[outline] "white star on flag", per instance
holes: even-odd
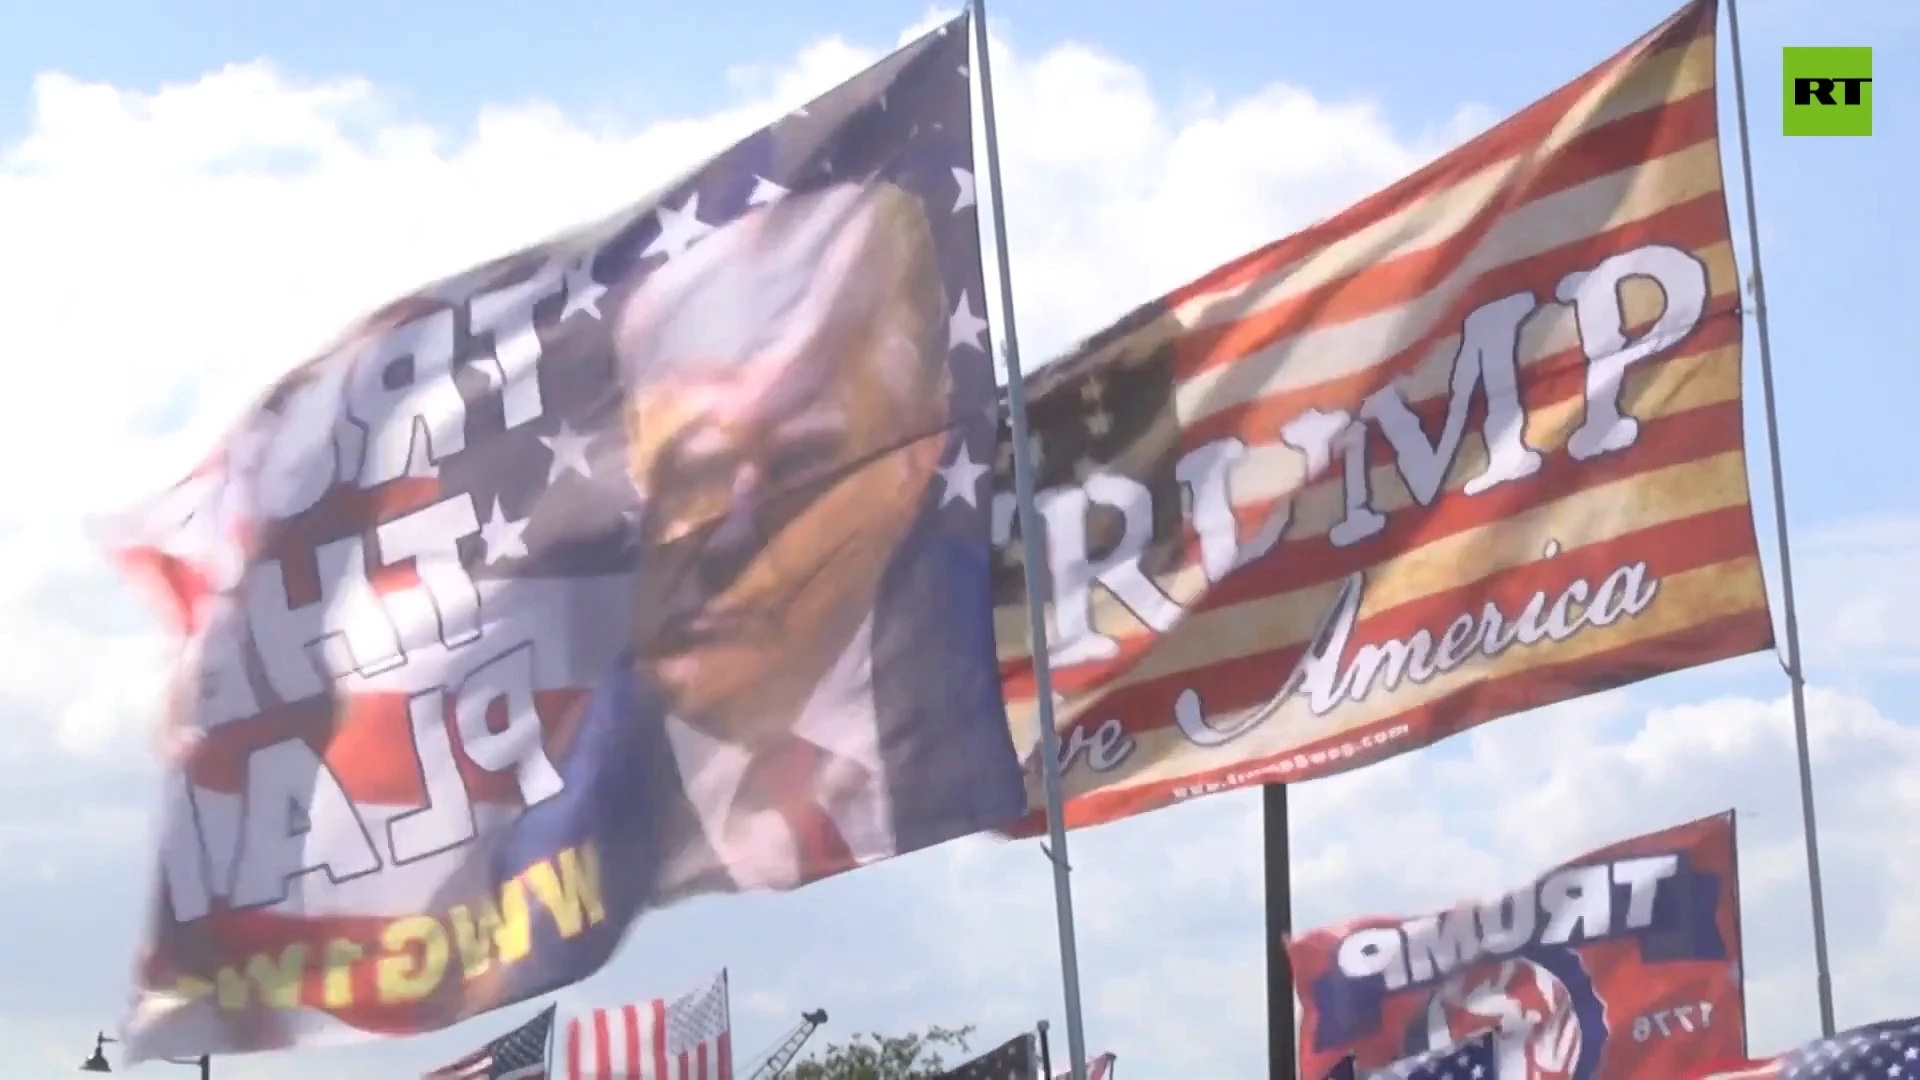
[[[697,192],[689,196],[685,204],[677,210],[663,204],[656,208],[655,214],[661,232],[642,253],[642,258],[656,254],[663,254],[669,259],[682,253],[692,244],[711,231],[713,227],[698,218],[699,197]]]
[[[594,279],[591,267],[592,255],[583,257],[565,272],[565,303],[558,319],[563,322],[576,312],[584,312],[596,320],[602,317],[597,303],[608,290]]]
[[[790,192],[780,185],[766,178],[755,176],[755,185],[746,202],[748,206],[769,205],[787,196]]]
[[[969,207],[975,206],[975,183],[973,173],[954,166],[951,170],[958,192],[952,212],[957,213]]]
[[[524,534],[529,524],[529,519],[511,520],[505,516],[500,500],[495,499],[489,519],[483,525],[480,532],[480,538],[485,549],[485,564],[491,565],[504,558],[523,558],[529,553],[524,539]]]
[[[540,440],[553,455],[547,482],[550,487],[567,471],[576,471],[583,477],[591,478],[591,468],[586,453],[591,439],[575,432],[563,421],[558,432],[551,436],[540,436]]]
[[[985,352],[984,335],[989,325],[987,321],[972,311],[969,298],[963,290],[955,309],[950,318],[950,350],[967,345]]]
[[[977,507],[977,489],[980,478],[989,471],[987,467],[972,460],[969,447],[963,440],[952,463],[937,470],[945,483],[940,505],[944,506],[955,499],[961,499],[971,506]]]

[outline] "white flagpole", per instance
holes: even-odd
[[[1752,293],[1767,438],[1770,458],[1783,599],[1785,667],[1789,679],[1812,916],[1816,985],[1822,1036],[1830,1039],[1836,1030],[1812,774],[1805,691],[1793,581],[1766,298],[1761,259],[1742,58],[1736,0],[1727,0],[1748,241],[1752,267]]]
[[[1087,1068],[1062,791],[1044,607],[1043,532],[1035,501],[1025,397],[1011,284],[984,0],[970,0],[972,32],[982,105],[988,189],[994,227],[1004,356],[1006,361],[1017,514],[1022,537],[1029,620],[1050,845],[1048,855],[1052,863],[1065,1002],[1065,1019],[1073,1080],[1087,1080]]]

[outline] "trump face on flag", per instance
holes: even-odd
[[[967,40],[959,21],[937,28],[622,212],[444,279],[384,307],[273,389],[188,478],[131,516],[115,548],[159,584],[182,635],[153,916],[127,1030],[135,1057],[190,1056],[429,1030],[590,976],[644,911],[701,893],[790,887],[1012,821],[1026,806],[1000,689],[988,575],[995,398],[972,189]]]
[[[838,185],[752,211],[662,267],[626,302],[614,332],[626,390],[628,469],[641,503],[642,570],[634,606],[636,674],[664,705],[666,746],[687,797],[663,887],[668,890],[791,885],[893,852],[894,794],[881,753],[883,710],[871,694],[876,609],[895,553],[911,533],[945,447],[948,406],[944,291],[920,201],[890,183]]]
[[[628,652],[595,692],[562,759],[566,793],[527,812],[505,856],[592,841],[611,915],[707,892],[787,888],[1004,822],[1026,805],[999,692],[987,598],[987,550],[975,499],[955,497],[940,472],[956,443],[948,295],[926,209],[916,194],[886,181],[835,184],[761,205],[692,242],[621,298],[612,326],[637,559]]]

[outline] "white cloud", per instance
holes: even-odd
[[[1920,621],[1913,616],[1920,608],[1920,577],[1912,569],[1913,552],[1920,549],[1920,521],[1908,516],[1889,515],[1812,530],[1803,542],[1809,569],[1794,585],[1803,605],[1804,639],[1811,671],[1836,670],[1851,673],[1878,668],[1907,673],[1920,672]]]
[[[0,584],[0,713],[12,736],[0,751],[19,783],[0,794],[0,851],[52,875],[5,893],[20,932],[0,940],[0,1009],[32,1027],[0,1042],[0,1071],[39,1066],[63,1074],[118,1005],[145,879],[141,831],[125,808],[147,797],[141,733],[160,684],[157,628],[83,540],[83,515],[169,481],[254,392],[361,310],[398,291],[619,206],[872,58],[872,50],[827,38],[781,69],[734,72],[739,98],[704,115],[635,130],[591,124],[540,103],[488,106],[455,133],[410,117],[383,89],[351,78],[304,82],[260,64],[145,93],[48,74],[35,83],[28,136],[0,152],[0,294],[8,297],[17,399],[0,439],[0,555],[16,571]],[[1783,707],[1763,694],[1659,709],[1660,685],[1509,720],[1430,752],[1300,789],[1294,835],[1300,923],[1432,905],[1499,888],[1604,840],[1732,805],[1755,813],[1742,827],[1757,1046],[1806,1035],[1812,1015],[1794,781]],[[1328,103],[1281,85],[1236,100],[1169,99],[1136,68],[1089,45],[995,54],[1019,313],[1030,363],[1192,274],[1327,213],[1408,170],[1488,117],[1470,108],[1442,132],[1399,132],[1368,102]],[[664,913],[640,928],[615,968],[567,996],[573,1003],[671,991],[727,961],[736,973],[743,1051],[771,1041],[806,1007],[825,1004],[836,1017],[825,1037],[925,1023],[980,1023],[989,1042],[1040,1015],[1054,1015],[1056,1060],[1064,1059],[1050,876],[1037,845],[972,842],[913,857],[787,897],[714,900]],[[1264,1061],[1258,797],[1238,794],[1074,837],[1070,843],[1092,1046],[1122,1051],[1131,1076],[1256,1076]],[[1852,1021],[1920,1008],[1898,962],[1920,939],[1906,896],[1920,853],[1901,825],[1920,799],[1920,745],[1859,692],[1813,698],[1844,1013]],[[1806,579],[1828,600],[1810,620],[1826,650],[1909,665],[1920,656],[1900,598],[1920,532],[1907,520],[1825,532],[1808,545]],[[494,1032],[488,1021],[457,1033],[294,1061],[223,1062],[222,1077],[373,1074],[434,1065]],[[95,808],[50,816],[56,799]],[[59,987],[31,980],[57,964]]]
[[[1293,798],[1295,920],[1304,929],[1367,914],[1416,914],[1517,886],[1545,868],[1609,842],[1733,807],[1738,811],[1752,1048],[1771,1052],[1817,1035],[1808,905],[1789,708],[1785,697],[1726,696],[1686,705],[1658,705],[1655,684],[1508,719],[1473,732],[1442,748],[1296,789]],[[1263,1070],[1264,986],[1259,796],[1242,792],[1071,837],[1090,1042],[1120,1049],[1136,1075],[1252,1076]],[[1867,699],[1817,688],[1809,699],[1833,960],[1842,1026],[1920,1012],[1907,961],[1920,929],[1907,898],[1920,883],[1920,842],[1909,826],[1920,791],[1920,732],[1889,719]],[[1014,1026],[1038,1010],[1059,1015],[1051,897],[1043,857],[1024,843],[1007,851],[963,850],[945,857],[944,892],[953,937],[957,980],[974,988],[975,1011]]]

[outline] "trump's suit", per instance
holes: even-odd
[[[891,834],[891,850],[867,855],[903,853],[1004,824],[1026,811],[1025,788],[1005,718],[993,646],[985,544],[946,533],[935,514],[924,512],[896,550],[882,583],[871,624],[871,722]],[[494,871],[503,878],[566,847],[590,842],[598,848],[607,920],[571,941],[560,940],[552,923],[535,917],[533,956],[510,969],[503,994],[521,998],[572,981],[605,962],[630,919],[662,900],[663,873],[668,866],[710,866],[689,891],[732,891],[736,886],[704,837],[667,730],[667,708],[630,661],[621,663],[596,690],[559,765],[567,786],[561,794],[529,810],[494,850]]]

